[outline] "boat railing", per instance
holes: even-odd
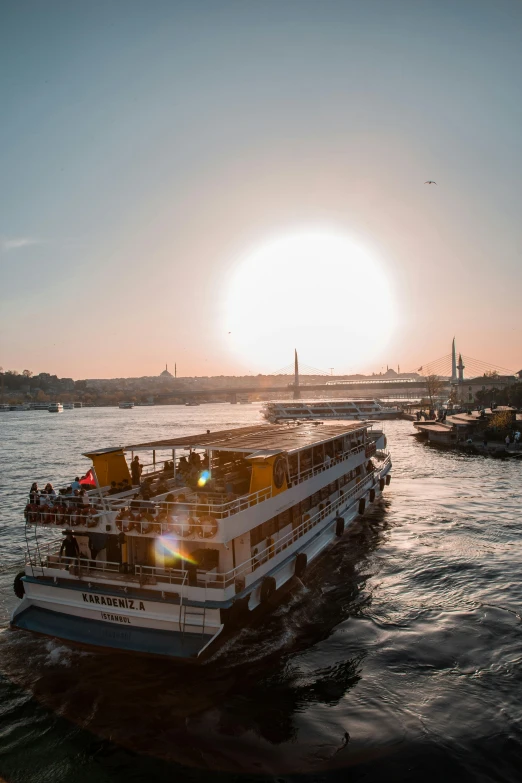
[[[154,533],[159,534],[174,533],[182,537],[197,535],[202,538],[211,538],[216,534],[219,521],[246,510],[271,498],[273,494],[271,486],[232,499],[224,493],[207,493],[178,488],[149,500],[135,499],[134,494],[138,489],[131,490],[124,496],[104,496],[102,502],[94,493],[90,494],[88,506],[80,504],[71,496],[56,496],[52,504],[36,507],[27,512],[27,522],[54,525],[65,527],[84,526],[97,528],[107,511],[117,512],[117,525],[123,532]],[[299,485],[366,450],[367,457],[375,452],[375,443],[366,441],[314,466],[289,473],[289,488]],[[173,494],[174,498],[171,502],[165,499],[168,494]]]
[[[184,568],[174,568],[94,560],[86,557],[71,558],[58,555],[62,544],[60,540],[51,541],[32,550],[28,550],[26,562],[34,568],[65,569],[72,575],[81,577],[89,575],[106,577],[112,580],[135,581],[144,586],[152,586],[164,583],[185,585],[197,587],[224,589],[240,581],[304,536],[328,516],[337,511],[365,488],[370,488],[375,484],[377,476],[391,463],[391,456],[387,455],[379,467],[360,479],[354,487],[346,491],[340,490],[337,499],[324,501],[317,512],[312,515],[302,514],[300,524],[280,538],[267,544],[263,549],[231,570],[221,573],[215,569],[209,570],[199,569],[196,564],[187,563]]]
[[[352,497],[360,492],[362,488],[375,484],[376,476],[392,461],[388,455],[379,468],[369,473],[364,477],[351,489],[347,491],[340,490],[339,497],[333,501],[324,501],[324,507],[319,509],[316,513],[310,516],[306,513],[302,517],[302,522],[292,530],[279,539],[269,544],[254,556],[240,564],[228,572],[222,575],[226,586],[235,583],[236,579],[246,576],[268,560],[274,557],[307,533],[324,519],[344,505]]]

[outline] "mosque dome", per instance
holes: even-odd
[[[172,374],[168,371],[167,365],[166,363],[165,370],[161,372],[159,377],[162,378],[173,378]]]

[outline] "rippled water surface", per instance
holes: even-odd
[[[522,464],[437,451],[413,439],[409,422],[387,422],[386,427],[393,460],[393,477],[384,499],[351,527],[343,539],[306,574],[303,584],[260,626],[243,630],[201,667],[110,653],[84,652],[59,642],[8,629],[8,616],[16,602],[11,586],[24,550],[22,508],[31,482],[51,480],[59,486],[89,467],[82,450],[260,421],[259,406],[208,405],[197,408],[173,407],[74,410],[55,415],[42,412],[1,413],[1,492],[0,655],[0,775],[7,781],[97,782],[146,780],[355,781],[520,781],[522,777],[521,488]]]

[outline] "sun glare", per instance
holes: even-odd
[[[370,252],[344,235],[325,231],[298,233],[267,242],[240,260],[232,277],[226,300],[227,333],[233,350],[254,369],[270,372],[293,362],[293,348],[297,348],[303,362],[325,370],[333,366],[337,371],[368,367],[380,354],[388,342],[395,323],[395,311],[392,293],[383,268]]]

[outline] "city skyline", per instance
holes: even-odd
[[[0,32],[4,118],[0,131],[3,188],[0,194],[0,265],[2,273],[0,363],[5,369],[31,369],[76,378],[157,376],[167,360],[186,376],[268,374],[289,363],[296,343],[304,362],[340,374],[376,372],[392,362],[409,372],[446,354],[454,332],[463,353],[517,372],[522,364],[518,293],[522,288],[519,170],[522,163],[522,51],[519,45],[522,11],[519,2],[474,0],[427,2],[292,2],[242,4],[234,1],[189,3],[139,2],[91,3],[37,2],[3,5]]]

